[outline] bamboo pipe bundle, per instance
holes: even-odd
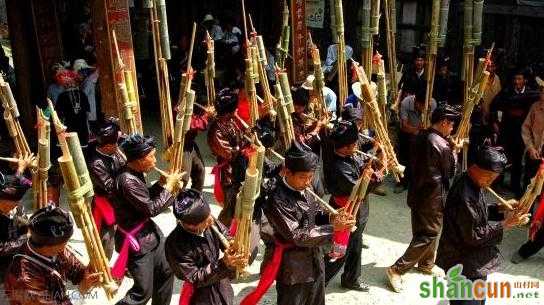
[[[112,32],[112,38],[117,57],[117,68],[121,70],[122,79],[118,84],[118,88],[121,98],[121,116],[120,125],[124,133],[129,134],[134,134],[139,132],[136,122],[135,112],[136,103],[131,71],[127,70],[122,60],[117,41],[114,29]]]
[[[480,45],[481,43],[482,34],[483,12],[483,8],[484,0],[473,0],[473,7],[472,30],[472,34],[473,44],[476,45]]]
[[[371,28],[372,10],[372,2],[375,0],[363,0],[362,9],[361,41],[362,55],[362,64],[367,74],[367,79],[371,77],[372,66],[373,46],[372,32]]]
[[[471,89],[467,101],[464,106],[463,111],[462,117],[460,122],[456,133],[453,137],[454,143],[458,143],[460,146],[461,142],[466,140],[469,136],[470,124],[470,119],[475,106],[479,103],[485,91],[490,74],[488,71],[484,71],[480,82],[475,84]],[[455,149],[458,151],[458,148]]]
[[[103,248],[102,243],[93,218],[91,215],[90,205],[93,194],[92,184],[90,180],[78,137],[76,133],[59,134],[59,142],[63,142],[68,148],[67,153],[62,156],[58,159],[62,175],[69,193],[70,208],[73,214],[77,226],[81,229],[89,257],[89,263],[96,272],[100,272],[102,276],[102,280],[101,284],[106,294],[107,298],[111,301],[115,295],[118,288],[112,276],[108,261]]]
[[[294,132],[294,128],[292,120],[291,113],[288,108],[287,103],[284,98],[280,85],[276,83],[275,88],[275,92],[276,96],[275,97],[277,101],[277,108],[276,112],[278,113],[279,117],[280,133],[281,131],[283,145],[287,148],[292,143],[295,138]]]
[[[520,216],[529,213],[533,204],[538,196],[541,195],[544,184],[544,163],[541,163],[541,165],[535,176],[531,180],[530,184],[527,187],[526,191],[520,200],[518,205],[515,206],[515,213]]]
[[[388,59],[388,65],[390,85],[390,91],[391,100],[394,101],[391,106],[392,111],[397,109],[395,108],[398,107],[400,93],[397,89],[397,69],[396,46],[396,23],[395,0],[383,0],[384,2],[386,34],[387,51]]]
[[[48,202],[47,187],[48,175],[48,171],[51,166],[50,157],[50,123],[44,116],[42,111],[37,107],[38,144],[38,159],[37,168],[33,169],[33,182],[34,204],[35,209],[39,209],[47,206]]]
[[[372,0],[371,4],[370,29],[370,33],[373,35],[377,35],[379,34],[379,30],[380,10],[380,4],[381,6],[380,0]]]
[[[255,82],[252,59],[251,61],[252,52],[251,48],[248,48],[248,58],[245,59],[246,68],[245,73],[245,89],[248,97],[250,116],[250,120],[249,124],[251,128],[255,127],[257,121],[259,117],[257,100]]]
[[[440,35],[439,23],[440,19],[440,0],[433,0],[432,6],[431,29],[429,35],[429,47],[427,51],[427,64],[426,73],[427,77],[426,84],[426,96],[424,109],[422,113],[422,121],[424,129],[430,127],[430,109],[434,85],[435,74],[436,66],[435,68],[438,49],[438,44],[440,39],[439,35]]]
[[[11,89],[9,83],[5,82],[1,74],[0,75],[0,99],[2,103],[2,106],[4,109],[3,117],[5,121],[9,134],[12,139],[14,143],[16,155],[20,158],[30,155],[32,153],[30,149],[26,138],[22,130],[19,120],[20,115],[18,109],[16,102]]]
[[[378,90],[377,100],[379,105],[383,123],[384,126],[388,126],[387,107],[387,90],[385,76],[385,71],[384,62],[381,58],[378,66],[377,79],[377,92]]]
[[[348,92],[348,85],[346,63],[346,50],[344,32],[344,26],[343,11],[342,0],[336,0],[335,5],[335,16],[337,36],[338,40],[337,55],[338,75],[339,89],[339,101],[340,109],[342,109],[345,102],[347,98]]]
[[[285,64],[287,56],[289,50],[290,36],[289,15],[289,11],[287,1],[284,1],[283,14],[282,30],[280,40],[277,46],[276,51],[277,64],[281,69],[285,69]]]
[[[322,70],[320,54],[318,47],[313,43],[312,39],[309,33],[309,43],[311,48],[310,53],[312,60],[314,80],[313,86],[312,95],[316,97],[317,101],[318,118],[326,118],[328,121],[330,118],[326,103],[324,99],[323,92],[325,82],[324,81],[324,75]]]
[[[367,193],[368,187],[370,183],[373,171],[372,166],[371,167],[372,162],[368,162],[363,171],[361,175],[354,186],[348,198],[348,201],[346,209],[346,214],[353,216],[357,216],[356,215],[359,209],[360,204],[364,201]]]
[[[251,35],[251,43],[252,47],[254,47],[252,51],[255,58],[257,64],[254,67],[254,72],[259,80],[260,85],[263,93],[263,97],[265,105],[268,110],[268,114],[270,121],[274,122],[277,114],[274,109],[275,99],[271,92],[268,77],[266,70],[267,62],[267,55],[262,36],[257,34],[253,26],[251,15],[249,15],[249,18],[252,30]]]
[[[376,131],[377,139],[382,145],[386,159],[388,164],[387,167],[393,174],[396,180],[399,181],[403,176],[405,167],[399,163],[389,137],[388,132],[384,125],[383,125],[379,108],[365,73],[361,71],[361,67],[354,61],[352,61],[353,67],[356,72],[357,77],[360,84],[363,100],[370,111],[371,122],[371,127]]]
[[[281,92],[283,96],[285,105],[287,109],[289,115],[294,112],[294,108],[293,99],[291,93],[291,89],[289,83],[288,76],[286,72],[282,70],[278,74],[278,78],[281,89]]]
[[[449,16],[450,0],[441,0],[440,3],[440,16],[439,27],[440,31],[439,36],[439,45],[440,47],[444,47],[445,45],[447,33],[447,28]]]
[[[206,32],[207,58],[206,63],[206,67],[204,71],[205,73],[205,83],[207,90],[207,106],[214,105],[215,99],[215,52],[214,41],[211,37],[207,31]]]
[[[166,7],[166,0],[156,0],[155,6],[159,23],[160,35],[160,42],[162,58],[166,60],[171,60],[170,43],[169,38],[168,27]]]
[[[463,18],[464,34],[463,61],[462,71],[462,79],[464,82],[464,98],[465,104],[468,99],[469,91],[473,81],[472,79],[473,73],[474,56],[473,21],[474,16],[473,13],[474,4],[474,0],[468,0],[464,2],[463,8],[464,14]]]
[[[250,237],[253,211],[255,202],[260,187],[259,180],[259,170],[257,166],[257,155],[255,153],[250,156],[249,165],[246,170],[245,179],[239,193],[238,192],[235,213],[235,217],[237,224],[237,229],[234,238],[232,251],[233,251],[249,260],[250,252]],[[245,267],[245,266],[237,270],[237,275],[241,273]]]
[[[164,146],[169,148],[172,144],[173,132],[173,118],[170,93],[169,83],[168,68],[166,60],[171,58],[166,17],[165,0],[157,0],[154,6],[151,2],[150,12],[150,16],[152,28],[156,76],[160,107],[162,136]]]

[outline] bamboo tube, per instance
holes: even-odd
[[[294,127],[292,121],[291,112],[288,111],[287,103],[284,98],[280,84],[275,84],[275,91],[277,103],[277,110],[276,110],[279,115],[279,121],[281,136],[282,134],[283,146],[286,148],[290,146],[295,137],[294,134]]]
[[[377,80],[377,92],[378,90],[377,100],[380,108],[382,119],[384,126],[388,126],[387,110],[387,92],[385,76],[385,72],[384,61],[381,59],[378,67]]]
[[[326,103],[323,95],[324,85],[324,75],[322,70],[320,54],[319,50],[312,40],[311,33],[308,34],[309,40],[309,44],[311,48],[310,53],[312,60],[314,80],[313,85],[312,94],[315,98],[311,100],[313,101],[317,100],[317,104],[315,108],[317,109],[318,117],[321,119],[325,118],[328,121],[330,117]]]
[[[422,113],[422,121],[424,128],[428,128],[430,125],[430,109],[434,85],[436,57],[437,56],[440,31],[439,27],[440,17],[440,0],[433,0],[432,5],[431,30],[429,36],[429,47],[427,51],[427,70],[426,68],[427,77],[426,96],[425,105],[424,109]]]
[[[377,35],[379,34],[379,30],[380,10],[380,0],[372,0],[371,5],[370,27],[370,33],[373,35]]]
[[[248,48],[248,58],[245,59],[246,68],[245,73],[245,89],[248,97],[249,105],[250,116],[250,120],[249,124],[252,128],[256,126],[256,122],[258,119],[258,107],[257,103],[256,90],[254,80],[253,64],[251,58],[251,50],[252,49]]]
[[[313,196],[314,197],[319,205],[328,213],[332,215],[337,215],[338,213],[338,211],[332,207],[332,206],[322,199],[309,188],[308,188],[304,191]]]
[[[156,0],[156,4],[155,6],[158,14],[160,33],[161,53],[163,58],[167,60],[171,60],[170,43],[169,38],[167,18],[166,7],[166,0]]]
[[[281,92],[283,96],[287,110],[289,115],[294,112],[294,107],[293,100],[290,87],[287,73],[285,71],[281,71],[278,75],[279,83],[281,87]]]
[[[373,47],[373,38],[372,22],[374,11],[373,5],[376,0],[363,0],[362,9],[362,27],[361,29],[362,65],[369,80],[371,76],[372,67]]]
[[[285,63],[287,56],[289,48],[290,36],[289,15],[289,11],[288,7],[287,0],[284,0],[283,15],[282,30],[279,42],[276,49],[276,62],[280,69],[285,69]]]
[[[109,300],[112,300],[118,288],[117,285],[113,279],[101,241],[93,219],[90,215],[90,208],[89,204],[93,194],[92,187],[81,151],[81,147],[76,133],[68,133],[65,138],[62,133],[59,137],[59,141],[64,142],[64,145],[71,147],[58,160],[64,180],[69,192],[70,207],[73,213],[76,223],[82,232],[88,253],[91,265],[94,269],[102,274],[102,286]],[[73,151],[76,155],[75,159],[72,158],[71,151]]]
[[[472,33],[473,45],[477,45],[476,46],[481,44],[482,32],[483,7],[484,1],[485,0],[473,0],[473,10],[472,29]]]
[[[450,0],[441,0],[440,3],[440,17],[439,26],[440,30],[439,39],[439,45],[440,47],[444,47],[445,45],[447,33],[447,29],[449,16]]]
[[[219,239],[221,243],[225,249],[226,250],[229,248],[230,244],[228,240],[221,232],[215,224],[212,224],[210,227],[211,229],[216,235]]]
[[[397,88],[397,69],[396,52],[395,23],[393,19],[397,17],[395,13],[395,17],[393,17],[394,4],[395,0],[383,0],[384,2],[385,17],[386,35],[387,50],[388,62],[389,78],[390,82],[390,92],[391,100],[395,102],[392,103],[392,107],[398,104],[396,103],[398,94]]]
[[[405,167],[398,162],[395,152],[390,140],[387,129],[383,125],[379,108],[365,73],[361,71],[361,67],[354,61],[352,61],[353,67],[356,72],[357,77],[360,84],[363,100],[370,111],[371,127],[376,131],[378,142],[382,143],[384,152],[388,163],[387,168],[391,170],[396,180],[399,181],[403,176]]]
[[[544,167],[541,162],[540,168],[537,172],[536,175],[532,178],[530,183],[527,188],[526,191],[520,200],[518,205],[515,206],[515,213],[520,216],[528,214],[537,197],[542,194],[544,183]]]
[[[9,83],[5,82],[1,74],[0,75],[0,98],[4,111],[3,116],[7,126],[9,134],[13,141],[15,146],[16,152],[19,157],[23,157],[31,154],[31,152],[26,138],[22,130],[19,120],[20,114],[15,100],[11,89]]]
[[[342,0],[336,0],[335,5],[335,16],[337,35],[338,39],[337,56],[338,73],[339,91],[339,101],[340,109],[342,109],[345,102],[347,98],[348,90],[348,86],[346,66],[346,50],[344,32],[344,26],[343,13]]]
[[[205,83],[207,90],[207,106],[214,105],[215,99],[215,53],[214,42],[208,32],[206,32],[207,57],[206,63],[205,76]]]
[[[514,199],[505,200],[491,188],[490,187],[486,187],[486,190],[491,194],[498,200],[500,205],[505,207],[509,210],[513,210],[513,207],[517,205],[518,203],[518,201]]]

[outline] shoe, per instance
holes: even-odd
[[[403,289],[403,286],[402,279],[401,275],[394,270],[392,266],[388,268],[387,267],[386,274],[389,281],[390,285],[394,292],[400,293]]]
[[[445,278],[445,271],[441,268],[435,265],[432,268],[424,267],[417,266],[416,269],[419,272],[423,274],[434,276],[434,277]]]
[[[397,184],[394,189],[394,193],[397,194],[404,192],[407,188],[403,185],[401,184]]]
[[[527,258],[522,257],[519,253],[520,252],[515,252],[511,259],[511,262],[514,264],[518,264],[526,260]]]
[[[383,196],[382,197],[387,195],[387,192],[380,186],[381,187],[377,187],[371,192],[374,194],[379,196]]]
[[[364,242],[364,239],[362,243],[362,248],[365,249],[369,249],[369,245],[368,244]]]
[[[347,284],[348,283],[341,282],[341,287],[349,290],[353,290],[363,292],[368,292],[369,290],[369,285],[362,281],[358,281],[360,282]]]

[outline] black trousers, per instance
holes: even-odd
[[[362,240],[362,236],[368,220],[369,212],[369,200],[365,198],[365,201],[361,204],[356,222],[357,229],[351,233],[345,256],[332,262],[330,260],[327,254],[325,254],[325,285],[328,285],[331,280],[337,275],[344,265],[344,271],[341,277],[341,282],[347,284],[357,284],[362,271],[361,260],[362,248],[363,244]]]
[[[152,305],[169,305],[171,300],[173,289],[174,276],[165,257],[164,246],[164,240],[161,240],[160,245],[154,250],[148,253],[141,255],[131,255],[129,258],[128,269],[133,278],[134,282],[133,286],[127,293],[123,299],[119,301],[116,305],[145,305],[152,298]]]
[[[204,183],[205,175],[205,167],[202,158],[198,149],[195,144],[195,148],[191,151],[189,156],[188,155],[187,160],[190,160],[190,165],[186,168],[190,175],[186,175],[183,180],[185,184],[187,184],[190,176],[191,180],[191,189],[198,190],[196,191],[202,192]],[[187,150],[184,154],[189,154]]]
[[[224,205],[217,219],[222,222],[225,226],[230,227],[233,218],[234,218],[236,202],[236,197],[239,191],[240,191],[241,183],[234,183],[230,185],[222,185],[223,190],[224,194]]]
[[[398,259],[392,267],[399,273],[403,274],[407,272],[417,264],[419,267],[429,269],[434,266],[435,257],[438,239],[443,223],[443,216],[441,211],[436,211],[435,207],[424,206],[426,207],[415,207],[411,209],[412,232],[413,236],[409,245],[403,256]]]
[[[313,282],[291,285],[287,285],[280,283],[276,283],[277,299],[277,305],[325,305],[325,286],[324,275],[322,274]]]
[[[104,248],[105,253],[108,260],[112,257],[115,246],[115,239],[114,241],[115,233],[115,225],[110,226],[104,225],[103,225],[101,229],[100,235],[103,248]]]
[[[415,142],[415,136],[411,134],[406,133],[402,131],[399,131],[398,143],[399,157],[399,162],[406,167],[404,173],[404,177],[400,179],[400,183],[406,187],[407,187],[410,180],[413,165],[412,162],[413,157],[411,159],[413,146]]]
[[[523,245],[522,245],[518,251],[519,255],[524,258],[528,258],[540,251],[540,250],[544,248],[544,228],[542,228],[536,233],[535,240],[533,241],[529,240]]]

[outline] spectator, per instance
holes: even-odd
[[[426,84],[425,75],[425,63],[426,65],[425,56],[425,50],[416,46],[413,51],[413,55],[414,59],[413,67],[410,68],[403,74],[399,83],[399,89],[402,89],[403,97],[410,95],[415,94],[418,89]]]
[[[50,84],[47,90],[47,96],[52,102],[55,105],[60,94],[64,92],[65,89],[63,85],[58,82],[62,79],[59,77],[57,77],[57,75],[65,71],[66,71],[66,63],[64,62],[58,62],[60,63],[55,63],[51,68],[52,73],[53,83]]]
[[[213,40],[216,41],[223,39],[223,32],[221,28],[217,23],[217,22],[211,14],[206,14],[202,22],[202,25],[210,35]]]
[[[89,103],[89,107],[88,118],[89,124],[93,130],[97,127],[98,113],[99,105],[97,104],[96,93],[98,79],[99,75],[98,71],[95,67],[88,65],[84,59],[78,59],[74,61],[73,70],[78,73],[83,80],[80,86],[81,91],[85,94]]]
[[[536,173],[538,169],[544,154],[543,148],[544,144],[544,81],[537,77],[537,84],[538,82],[540,92],[539,99],[536,103],[532,105],[522,127],[521,135],[526,149],[525,161],[524,186],[527,186]]]

